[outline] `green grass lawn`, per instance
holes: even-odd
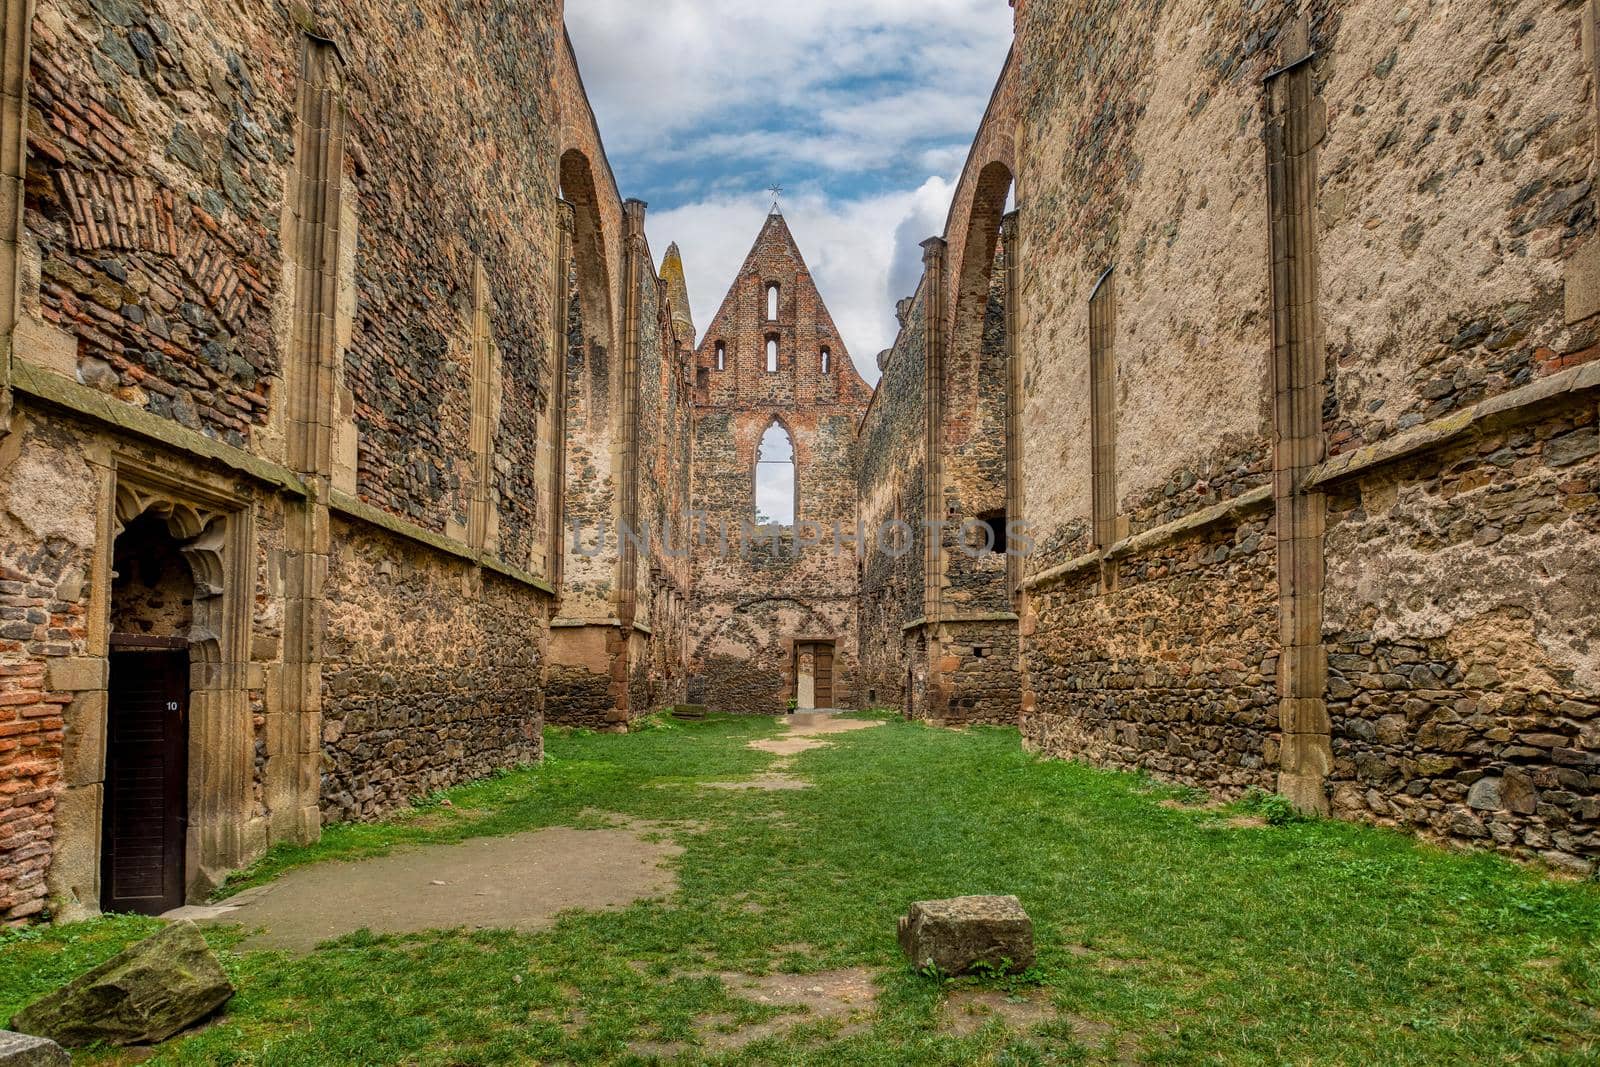
[[[943,731],[899,722],[829,738],[833,746],[796,756],[792,772],[816,783],[811,790],[769,792],[699,789],[695,784],[758,773],[773,758],[744,744],[780,732],[770,719],[717,719],[618,736],[551,735],[546,765],[453,791],[448,799],[383,825],[330,828],[316,847],[278,850],[228,888],[255,884],[299,863],[377,853],[397,846],[592,820],[595,811],[680,823],[679,895],[611,913],[572,913],[546,933],[442,932],[393,939],[354,934],[305,957],[231,951],[236,934],[211,934],[240,990],[219,1023],[161,1048],[156,1062],[269,1064],[627,1062],[629,1041],[693,1041],[696,1017],[715,1012],[748,1022],[773,1011],[734,997],[710,972],[870,968],[882,974],[873,1027],[833,1040],[825,1027],[811,1027],[724,1055],[726,1062],[905,1064],[1141,1062],[1297,1064],[1600,1063],[1600,887],[1551,881],[1490,856],[1451,854],[1391,833],[1326,821],[1238,829],[1224,812],[1171,806],[1175,793],[1140,779],[1024,755],[1015,730]],[[895,945],[895,919],[912,900],[975,893],[1016,893],[1036,921],[1041,991],[1068,1017],[1103,1024],[1085,1045],[1067,1022],[1020,1034],[993,1024],[964,1039],[938,1029],[944,983],[909,972]],[[0,938],[0,1016],[16,1009],[154,928],[151,920],[116,918]]]

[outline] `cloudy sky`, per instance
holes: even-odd
[[[953,186],[1010,44],[1012,9],[1002,0],[797,0],[769,5],[743,0],[570,0],[565,17],[622,193],[649,201],[648,236],[657,257],[675,240],[683,251],[697,325],[708,325],[763,222],[770,200],[765,188],[781,183],[783,210],[862,375],[876,380],[875,354],[894,342],[894,301],[911,293],[920,274],[920,241],[942,232]]]

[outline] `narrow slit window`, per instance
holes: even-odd
[[[793,442],[785,428],[775,420],[766,430],[761,440],[757,457],[755,487],[755,507],[756,521],[763,525],[793,526],[796,514],[796,466]]]
[[[772,322],[777,321],[779,312],[779,296],[780,288],[777,283],[769,283],[766,293],[767,303],[767,321]]]
[[[779,343],[777,337],[768,337],[766,344],[766,369],[768,373],[776,373],[779,368]]]
[[[715,369],[720,372],[726,370],[726,346],[724,342],[720,341],[715,344]]]
[[[831,373],[831,351],[826,347],[821,348],[821,356],[820,360],[821,366],[821,373],[826,375]]]

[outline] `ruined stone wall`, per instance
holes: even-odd
[[[549,598],[523,584],[474,569],[464,561],[446,559],[411,542],[345,522],[336,522],[326,602],[327,632],[324,641],[324,770],[321,803],[329,821],[376,818],[418,797],[511,766],[536,762],[542,753],[542,673]]]
[[[666,286],[652,265],[642,271],[639,364],[639,497],[637,514],[641,531],[647,526],[651,536],[640,556],[636,574],[636,620],[648,628],[633,655],[629,703],[638,715],[687,701],[686,641],[682,608],[689,595],[691,568],[687,528],[689,510],[691,398],[688,376],[689,338],[680,343],[672,328],[673,305]],[[654,264],[654,258],[645,250],[644,264]]]
[[[941,602],[945,613],[1010,612],[1012,604],[1006,577],[1006,543],[977,528],[974,521],[988,516],[1004,527],[1014,517],[1003,515],[1007,506],[1007,354],[1004,251],[995,251],[984,293],[969,306],[977,315],[971,333],[958,328],[954,341],[952,365],[945,379],[944,453],[941,477],[944,512],[952,524],[944,533]]]
[[[522,7],[510,18],[485,6],[455,15],[442,7],[418,20],[389,4],[341,3],[338,23],[350,56],[351,168],[360,226],[360,252],[356,265],[359,315],[344,359],[359,437],[359,496],[436,532],[466,526],[471,473],[469,304],[475,267],[482,266],[492,307],[490,324],[504,390],[494,442],[493,487],[500,553],[515,565],[528,567],[543,519],[537,514],[537,420],[552,393],[551,339],[557,139],[553,92],[528,90],[540,77],[548,84],[561,30],[553,0]],[[441,96],[432,72],[454,69],[459,91]],[[451,189],[455,196],[422,195],[426,189]]]
[[[769,217],[716,318],[706,330],[696,357],[696,414],[693,457],[693,506],[705,515],[695,545],[691,668],[698,677],[689,696],[725,711],[780,712],[794,692],[791,674],[793,642],[804,638],[834,640],[834,704],[852,707],[856,699],[857,488],[856,429],[869,397],[781,214]],[[771,539],[743,536],[744,527],[755,522],[755,471],[760,438],[778,420],[793,439],[798,503],[796,526]],[[768,335],[779,337],[779,369],[767,372],[765,346]],[[766,286],[774,281],[781,287],[777,321],[768,318]],[[716,370],[716,345],[725,345],[725,369]],[[849,541],[835,545],[835,524]],[[830,355],[826,371],[820,354],[825,345]]]
[[[410,8],[348,0],[291,10],[209,3],[39,0],[33,23],[26,108],[3,116],[28,130],[24,225],[18,257],[20,317],[3,383],[18,412],[0,444],[0,488],[12,499],[3,549],[16,615],[0,649],[8,696],[0,775],[8,833],[0,836],[0,915],[15,921],[51,910],[80,915],[97,907],[111,563],[117,525],[152,507],[187,534],[186,550],[209,567],[190,656],[217,664],[196,672],[191,758],[208,787],[191,798],[189,892],[203,893],[274,840],[310,841],[318,831],[318,689],[336,713],[326,755],[343,778],[324,815],[368,815],[449,780],[536,758],[549,542],[549,407],[555,379],[559,4],[428,3]],[[422,677],[369,668],[385,654],[357,618],[433,634]],[[425,600],[396,603],[387,580],[364,583],[336,569],[377,555],[406,559],[393,582]],[[440,737],[460,737],[465,755],[445,771],[416,752]],[[469,699],[445,677],[448,664],[485,663]],[[326,555],[341,622],[334,623],[317,581]],[[341,661],[326,677],[317,655],[325,629]],[[81,474],[65,492],[51,471]],[[492,593],[462,599],[474,582]]]
[[[38,4],[32,40],[24,298],[26,308],[20,340],[89,385],[127,403],[240,446],[260,446],[282,357],[268,315],[279,284],[281,252],[277,223],[292,142],[293,87],[289,72],[299,59],[285,32],[273,40],[237,12],[161,4],[63,2]]]
[[[935,627],[939,660],[936,666],[946,692],[937,718],[946,724],[957,725],[977,724],[1014,727],[1018,726],[1021,688],[1019,634],[1016,619],[1007,618],[989,621],[944,622]]]
[[[194,576],[184,561],[181,575],[164,569],[159,587],[181,590],[184,602],[175,614],[167,604],[155,611],[146,571],[129,566],[122,583],[112,581],[112,543],[105,537],[118,512],[117,493],[178,479],[194,493],[235,494],[253,533],[242,569],[254,578],[256,593],[244,604],[253,640],[238,653],[246,666],[234,738],[251,769],[229,814],[228,832],[243,844],[242,861],[267,842],[264,778],[267,680],[281,656],[282,591],[282,507],[277,495],[211,470],[195,469],[184,451],[130,438],[91,421],[30,404],[15,415],[0,461],[0,563],[4,601],[0,608],[0,786],[0,917],[14,923],[93,904],[97,896],[108,672],[103,656],[114,624],[168,636],[187,635],[193,622]]]
[[[1022,710],[1021,725],[1027,744],[1047,753],[1089,759],[1106,766],[1150,771],[1181,782],[1229,789],[1274,786],[1277,744],[1277,594],[1274,548],[1269,524],[1260,508],[1122,560],[1115,592],[1104,592],[1098,568],[1084,568],[1034,589],[1023,629],[1031,703]]]
[[[1600,691],[1593,660],[1593,513],[1595,268],[1593,31],[1584,6],[1529,0],[1482,8],[1388,6],[1363,0],[1304,5],[1311,105],[1305,113],[1315,178],[1300,252],[1311,271],[1317,350],[1323,358],[1321,453],[1292,483],[1327,520],[1309,562],[1327,589],[1285,618],[1320,635],[1329,666],[1317,705],[1296,710],[1332,738],[1324,788],[1337,814],[1398,824],[1587,871],[1595,858],[1592,724]],[[1025,732],[1042,749],[1232,788],[1269,782],[1279,751],[1277,504],[1291,499],[1272,487],[1275,435],[1287,432],[1274,405],[1273,345],[1263,78],[1295,55],[1292,6],[1274,2],[1225,13],[1206,3],[1059,5],[1019,0],[1017,58],[1020,76],[1025,495],[1044,549],[1032,562],[1023,656],[1030,689]],[[1088,297],[1106,269],[1115,268],[1113,518],[1111,543],[1094,543]]]
[[[985,515],[1007,528],[1007,371],[1005,271],[994,269],[969,307],[981,315],[970,332],[959,332],[943,383],[941,513],[950,523],[941,536],[939,621],[928,623],[924,555],[926,485],[927,281],[904,306],[904,324],[894,348],[884,355],[884,374],[858,434],[860,515],[869,533],[869,551],[863,563],[859,603],[861,683],[874,703],[900,707],[907,715],[957,723],[1016,724],[1022,694],[1016,617],[1012,612],[1005,553],[1008,547],[977,527],[976,520]],[[899,541],[884,538],[885,526],[899,521]],[[1003,260],[999,252],[991,259],[996,269]]]
[[[685,609],[690,581],[689,559],[665,537],[670,524],[680,542],[688,506],[691,408],[687,364],[694,337],[686,292],[672,293],[657,270],[642,231],[645,204],[622,200],[568,40],[558,49],[556,88],[560,115],[561,195],[573,208],[566,358],[564,523],[566,544],[559,621],[550,658],[559,679],[546,706],[552,722],[621,729],[632,719],[685,698],[687,689]],[[624,522],[639,540],[627,549],[621,540]],[[688,329],[682,337],[674,324],[681,321]],[[640,229],[630,237],[630,218]]]
[[[867,703],[906,709],[911,666],[907,651],[906,627],[924,614],[924,579],[920,536],[925,497],[925,331],[926,293],[922,290],[902,303],[903,323],[893,348],[880,356],[882,375],[858,433],[860,517],[871,538],[862,568],[859,607],[861,688]],[[886,524],[908,523],[910,535],[904,542],[882,540]]]
[[[76,427],[35,422],[25,428],[27,455],[15,455],[3,478],[5,508],[0,517],[0,657],[0,691],[6,703],[0,716],[0,874],[0,915],[10,924],[42,914],[47,906],[47,873],[57,848],[58,794],[74,780],[99,781],[92,768],[82,770],[64,752],[66,721],[72,717],[73,693],[59,689],[48,673],[50,662],[85,655],[90,620],[86,581],[91,573],[96,532],[97,477],[82,455],[84,439]]]
[[[1558,868],[1582,874],[1600,850],[1600,693],[1595,651],[1600,642],[1593,606],[1600,584],[1591,562],[1600,526],[1600,436],[1593,397],[1564,403],[1533,423],[1488,430],[1438,452],[1417,456],[1342,484],[1329,502],[1327,642],[1334,755],[1333,802],[1335,812],[1541,857]]]

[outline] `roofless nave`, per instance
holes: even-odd
[[[697,337],[678,256],[657,262],[643,235],[644,206],[616,189],[555,0],[499,7],[330,0],[310,11],[199,1],[168,18],[161,3],[6,0],[1,169],[16,210],[4,228],[6,434],[0,448],[0,911],[9,922],[197,898],[274,842],[312,840],[326,821],[373,818],[431,790],[539,757],[545,720],[620,726],[685,701],[756,714],[800,703],[894,706],[932,721],[1017,723],[1032,748],[1213,787],[1279,789],[1300,805],[1590,870],[1600,849],[1599,441],[1596,424],[1595,86],[1592,7],[1541,0],[1409,9],[1363,0],[1219,8],[1205,1],[1016,3],[1016,40],[898,339],[869,394],[781,216],[769,217],[717,318]],[[790,449],[796,524],[943,531],[906,552],[751,542],[760,441],[776,426]],[[735,535],[678,555],[658,538],[569,544],[566,529],[660,528],[694,510]],[[1025,518],[1035,547],[1001,537]]]

